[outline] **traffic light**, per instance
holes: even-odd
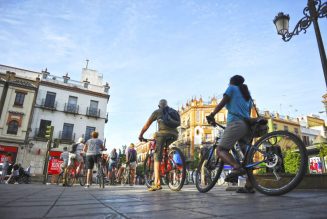
[[[49,140],[52,140],[54,127],[52,126],[47,126],[46,129],[45,138]]]

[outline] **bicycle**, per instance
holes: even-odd
[[[239,143],[235,144],[231,150],[234,157],[245,170],[249,181],[256,190],[266,195],[281,195],[291,191],[300,183],[303,178],[307,168],[308,157],[305,146],[299,137],[294,134],[287,131],[274,131],[264,135],[253,144],[245,144],[244,156],[238,149]],[[216,137],[214,143],[209,149],[200,161],[196,175],[196,186],[199,192],[207,192],[212,189],[217,182],[224,168],[224,164],[216,154],[216,149],[218,145],[219,137]],[[225,127],[213,121],[207,121],[215,128],[225,129]],[[252,135],[250,143],[254,138]]]
[[[159,171],[160,177],[165,184],[167,184],[169,188],[173,191],[177,191],[181,190],[184,184],[186,175],[186,165],[185,158],[182,152],[179,148],[175,147],[170,147],[166,143],[163,149],[163,157],[159,167]],[[144,161],[144,172],[145,184],[149,189],[154,181],[154,161],[155,139],[144,139],[145,142],[152,141],[152,146],[148,152]],[[174,155],[180,157],[181,163],[176,162]]]
[[[65,168],[66,175],[66,179],[64,180],[64,184],[66,184],[68,186],[73,186],[77,179],[79,183],[79,184],[84,187],[86,179],[86,175],[84,173],[85,168],[81,166],[81,167],[78,172],[77,169],[79,165],[79,162],[73,157],[72,165]],[[59,184],[62,179],[64,173],[62,172],[61,172],[58,177],[57,184]]]
[[[105,179],[106,173],[105,175],[104,169],[106,169],[106,159],[103,158],[103,154],[106,153],[107,152],[101,152],[102,154],[98,159],[97,162],[97,173],[96,180],[99,185],[100,188],[104,189],[105,187]]]
[[[125,168],[121,178],[121,185],[125,185],[130,184],[130,167],[127,163],[126,166],[126,168]]]

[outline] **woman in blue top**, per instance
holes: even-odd
[[[248,125],[244,121],[245,118],[250,118],[250,111],[252,104],[250,93],[248,89],[247,85],[244,84],[244,78],[239,75],[234,75],[230,80],[229,86],[225,92],[222,99],[219,104],[215,107],[214,111],[210,114],[208,120],[214,120],[214,117],[225,105],[228,111],[227,120],[227,125],[220,142],[217,148],[217,154],[220,159],[225,163],[230,164],[233,168],[230,174],[226,177],[225,181],[230,182],[237,182],[238,176],[246,174],[246,172],[234,158],[229,152],[229,151],[234,145],[237,141],[241,141],[245,142],[249,141],[249,133],[250,133]]]

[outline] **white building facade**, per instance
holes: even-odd
[[[40,79],[38,91],[34,106],[33,115],[30,126],[29,138],[29,145],[23,153],[17,153],[22,155],[17,157],[17,161],[21,163],[25,166],[31,165],[32,174],[39,175],[43,174],[45,159],[47,151],[47,140],[45,137],[45,133],[47,126],[54,126],[53,138],[53,142],[50,154],[55,151],[62,151],[63,147],[69,147],[81,137],[88,140],[92,131],[98,131],[100,139],[105,139],[104,132],[105,123],[108,121],[107,106],[110,97],[108,93],[109,89],[108,83],[103,84],[102,79],[102,75],[96,76],[97,71],[86,69],[82,70],[84,81],[79,81],[71,80],[68,74],[60,77],[50,74],[47,70],[40,72],[33,72],[21,69],[15,70],[28,77],[34,77],[38,75]],[[93,73],[88,79],[89,72]],[[15,71],[14,67],[11,71]]]

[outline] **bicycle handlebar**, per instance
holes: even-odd
[[[226,127],[220,124],[215,121],[214,117],[208,116],[206,116],[207,122],[214,127],[218,127],[217,126],[223,129],[227,128]]]
[[[147,139],[143,138],[141,141],[141,142],[145,142],[154,141],[156,139]]]

